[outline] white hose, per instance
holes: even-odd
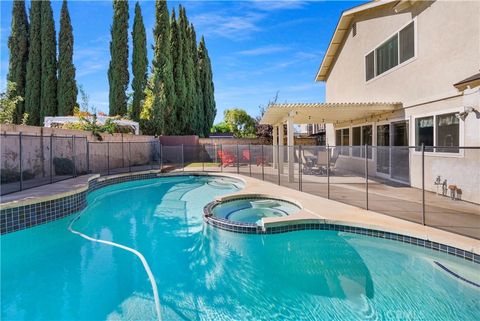
[[[93,238],[73,229],[72,226],[75,221],[77,221],[81,214],[80,214],[72,220],[69,225],[68,230],[75,234],[80,236],[90,241],[105,244],[119,248],[130,252],[136,255],[141,261],[149,278],[152,288],[158,320],[160,321],[162,320],[161,316],[160,303],[158,291],[154,276],[150,268],[146,259],[141,253],[134,249],[127,247],[123,245],[108,241],[99,239]]]

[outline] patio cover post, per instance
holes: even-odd
[[[279,157],[278,163],[279,167],[279,173],[282,174],[284,173],[284,167],[283,169],[284,163],[284,127],[283,123],[280,123],[278,127],[279,130],[278,133]]]
[[[294,138],[293,121],[292,117],[288,117],[287,120],[287,139],[288,161],[288,173],[289,181],[290,183],[294,182]]]

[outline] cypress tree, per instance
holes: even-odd
[[[155,95],[152,108],[152,113],[149,120],[152,124],[151,128],[154,128],[154,134],[159,134],[168,135],[174,133],[176,124],[175,119],[176,112],[175,109],[175,87],[173,79],[173,74],[172,59],[170,45],[170,26],[169,15],[167,5],[165,0],[156,0],[156,20],[153,32],[155,42],[154,47],[153,70],[154,93]]]
[[[178,24],[182,41],[182,46],[183,52],[182,59],[183,71],[185,76],[186,96],[182,117],[184,125],[182,134],[194,134],[197,127],[198,118],[196,118],[195,108],[197,99],[196,96],[196,84],[192,49],[190,43],[189,30],[189,25],[185,8],[180,5],[179,16],[179,20]]]
[[[57,115],[58,108],[57,105],[57,82],[56,35],[51,4],[49,0],[41,1],[41,26],[40,30],[41,38],[41,81],[40,122],[42,123],[45,116],[53,116]]]
[[[128,6],[128,1],[120,0],[113,0],[113,23],[111,29],[111,36],[110,49],[111,59],[108,72],[109,86],[109,113],[111,116],[120,115],[125,115],[127,112],[127,97],[126,92],[129,81],[128,58],[128,21],[129,17]]]
[[[204,137],[204,131],[203,129],[205,120],[202,99],[203,101],[203,95],[202,90],[201,79],[199,70],[198,65],[199,64],[198,53],[196,38],[196,33],[193,24],[190,24],[189,31],[190,49],[193,56],[193,68],[195,83],[195,93],[194,112],[196,121],[195,124],[194,133],[199,136]]]
[[[15,96],[20,96],[25,98],[25,93],[26,73],[28,57],[28,46],[29,38],[28,30],[29,28],[27,15],[25,7],[25,2],[23,1],[14,1],[12,12],[11,33],[8,42],[8,46],[10,51],[9,58],[9,69],[7,77],[7,80],[16,84],[15,90],[12,94]],[[17,124],[21,122],[25,106],[23,101],[18,101],[15,112],[13,116],[13,122]]]
[[[183,56],[185,53],[183,40],[180,29],[175,16],[175,11],[173,8],[170,21],[170,45],[173,69],[173,78],[175,85],[175,99],[176,121],[176,125],[174,128],[174,134],[183,134],[185,127],[189,125],[189,120],[184,118],[187,101],[187,89],[186,85],[183,61]]]
[[[78,91],[75,79],[75,68],[73,64],[73,42],[74,42],[71,22],[66,0],[64,0],[62,5],[61,14],[59,40],[59,53],[58,76],[58,115],[62,116],[73,115],[74,107],[76,103]]]
[[[132,34],[133,42],[132,67],[133,75],[132,87],[133,91],[133,98],[131,114],[131,118],[136,121],[140,121],[141,105],[145,97],[145,90],[147,82],[147,70],[148,64],[146,40],[146,34],[140,5],[137,1],[135,8],[135,14]]]
[[[212,72],[210,59],[208,53],[203,35],[199,45],[198,53],[199,61],[199,70],[202,87],[203,106],[204,116],[203,132],[204,136],[208,136],[214,120],[216,115],[216,108],[214,96],[214,88]]]
[[[30,13],[29,48],[28,56],[25,91],[25,112],[29,114],[27,123],[30,125],[40,125],[40,108],[41,86],[41,77],[42,73],[41,62],[41,16],[42,2],[38,1],[31,1]]]

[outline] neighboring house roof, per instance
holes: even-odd
[[[367,103],[296,103],[274,104],[270,105],[261,119],[260,124],[267,124],[276,125],[284,122],[287,117],[292,117],[294,124],[327,123],[338,123],[351,120],[370,117],[387,112],[390,112],[402,108],[402,103],[396,102],[373,102]]]
[[[458,90],[462,91],[466,89],[468,87],[474,88],[475,87],[479,87],[480,85],[480,72],[474,75],[454,84],[453,86],[457,88]]]
[[[396,12],[400,12],[412,4],[416,0],[395,0],[375,1],[376,0],[352,8],[343,12],[338,22],[335,30],[316,76],[315,81],[326,81],[330,69],[333,65],[335,59],[346,36],[348,36],[350,27],[355,15],[384,6],[384,5],[396,3],[394,8]]]

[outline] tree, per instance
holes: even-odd
[[[14,91],[11,95],[16,96],[25,97],[25,93],[26,73],[28,57],[29,27],[27,15],[25,7],[25,2],[23,1],[14,1],[12,11],[11,33],[8,42],[8,46],[10,51],[9,58],[9,68],[7,78],[8,81],[16,84]],[[25,109],[23,99],[17,101],[17,103],[12,121],[15,123],[20,123]]]
[[[125,115],[127,112],[127,97],[126,92],[129,82],[128,59],[128,21],[129,17],[128,6],[128,1],[120,0],[113,0],[113,21],[111,29],[111,36],[110,49],[111,59],[108,72],[109,86],[109,113],[111,116],[120,115]]]
[[[234,135],[236,137],[255,137],[255,121],[245,110],[237,108],[232,109],[228,109],[224,111],[224,121],[228,126],[230,130]]]
[[[179,23],[177,22],[174,8],[172,11],[170,22],[170,43],[173,71],[173,78],[175,85],[175,98],[176,124],[174,134],[180,134],[184,133],[185,128],[190,125],[189,119],[185,118],[187,102],[187,89],[184,69],[183,58],[185,54],[185,45],[183,41],[182,31],[179,27]]]
[[[73,115],[74,108],[76,104],[78,92],[77,85],[75,79],[75,68],[73,64],[73,46],[74,42],[71,22],[66,0],[64,0],[62,5],[60,22],[59,45],[58,83],[58,115],[62,116]]]
[[[203,96],[201,79],[199,70],[198,66],[199,62],[199,58],[196,39],[196,35],[195,30],[193,24],[190,24],[189,31],[189,36],[190,46],[193,59],[193,68],[195,84],[195,89],[194,116],[196,120],[195,125],[194,132],[201,137],[205,137],[204,128],[205,121],[205,117],[203,107]]]
[[[16,84],[12,82],[8,81],[7,84],[7,88],[5,92],[0,93],[0,124],[10,124],[14,123],[15,114],[19,103],[22,102],[23,98],[17,94]]]
[[[57,98],[57,64],[56,53],[57,55],[55,26],[50,0],[41,1],[42,10],[41,11],[41,62],[41,90],[40,113],[40,122],[42,122],[45,116],[56,116],[58,111]]]
[[[41,59],[42,63],[41,90],[40,113],[41,123],[45,116],[56,116],[58,111],[57,94],[57,58],[56,60],[57,49],[55,25],[50,0],[42,1],[41,20]]]
[[[273,126],[271,125],[264,124],[260,124],[260,121],[265,113],[267,108],[271,105],[276,103],[278,99],[278,95],[279,93],[277,90],[275,97],[272,99],[270,99],[266,107],[262,105],[259,106],[259,110],[260,114],[256,117],[255,122],[256,120],[256,135],[260,140],[262,144],[270,144],[272,143],[273,135]]]
[[[206,46],[205,41],[203,35],[199,43],[198,54],[198,60],[199,75],[201,83],[202,91],[204,120],[204,125],[203,130],[204,136],[208,136],[209,133],[216,115],[216,109],[214,95],[214,87],[212,78],[212,74],[211,65]]]
[[[193,60],[193,54],[190,42],[189,31],[189,23],[186,15],[186,11],[184,7],[180,5],[179,10],[179,17],[178,24],[180,32],[183,53],[182,58],[183,71],[185,76],[186,95],[181,118],[184,124],[182,134],[195,134],[195,131],[198,125],[198,118],[196,114],[196,105],[197,101],[196,96],[196,84],[194,68],[195,68]]]
[[[140,5],[137,1],[135,8],[135,14],[132,34],[133,44],[132,64],[133,78],[132,84],[133,94],[131,113],[131,119],[135,121],[140,121],[141,105],[145,97],[145,92],[147,81],[147,76],[148,60],[147,55],[146,34]]]
[[[25,112],[29,114],[28,125],[40,125],[41,82],[42,72],[41,49],[41,20],[42,2],[38,1],[31,1],[30,14],[29,47],[26,78],[25,93]]]
[[[175,90],[173,78],[173,74],[172,59],[170,47],[170,23],[167,5],[165,0],[156,0],[156,23],[153,31],[155,43],[154,47],[153,70],[154,77],[153,82],[154,91],[155,95],[152,107],[151,120],[154,130],[154,134],[170,134],[174,132],[176,124],[175,123]]]

